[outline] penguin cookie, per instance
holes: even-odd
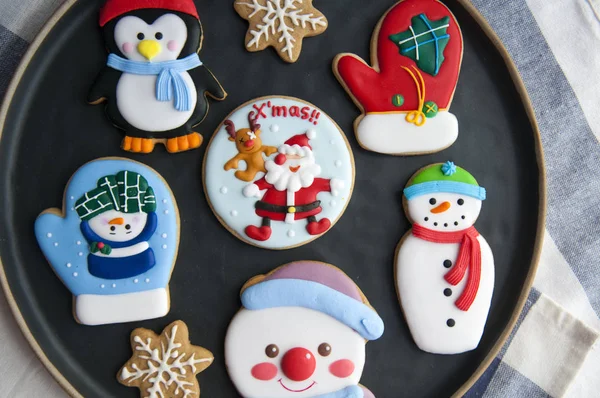
[[[396,280],[398,293],[405,317],[414,340],[421,350],[438,354],[456,354],[475,349],[479,344],[487,319],[494,287],[494,258],[489,245],[473,226],[479,215],[486,192],[470,173],[451,162],[434,164],[421,169],[412,177],[404,190],[404,207],[412,228],[399,243],[396,256]]]
[[[374,32],[371,48],[372,67],[355,54],[340,54],[334,59],[333,68],[335,75],[362,112],[355,122],[355,131],[359,144],[367,150],[391,155],[414,155],[438,152],[452,145],[458,137],[458,119],[448,110],[457,84],[463,53],[463,41],[460,28],[455,18],[448,8],[437,0],[404,0],[393,6],[381,19]]]
[[[169,1],[157,0],[107,0],[100,12],[99,23],[102,29],[105,45],[109,53],[107,64],[96,80],[88,96],[88,102],[92,104],[106,103],[106,113],[114,125],[124,131],[125,136],[121,145],[124,150],[137,153],[151,153],[156,143],[164,144],[168,152],[175,153],[197,148],[202,144],[203,137],[191,129],[203,121],[209,110],[208,96],[218,100],[224,100],[227,94],[207,67],[203,64],[198,55],[202,44],[202,29],[198,13],[192,0]]]
[[[366,343],[381,337],[384,331],[383,321],[354,282],[341,270],[329,264],[311,261],[300,261],[284,265],[265,275],[260,275],[251,279],[242,287],[241,298],[243,307],[234,317],[229,326],[225,339],[225,360],[228,372],[240,395],[247,398],[264,397],[374,398],[373,392],[359,384],[366,361]]]

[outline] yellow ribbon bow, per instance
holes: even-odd
[[[418,109],[416,110],[409,111],[404,119],[409,123],[411,123],[418,127],[424,125],[426,121],[426,116],[423,110],[425,99],[425,83],[423,78],[421,74],[418,69],[413,66],[414,71],[416,72],[417,76],[408,68],[404,66],[401,67],[408,72],[412,78],[415,83],[417,90],[419,101]]]

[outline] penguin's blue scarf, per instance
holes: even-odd
[[[191,92],[180,72],[187,71],[203,65],[196,53],[181,59],[154,63],[134,61],[123,58],[115,54],[110,54],[108,57],[107,66],[125,73],[129,73],[139,75],[157,75],[156,88],[156,99],[159,101],[171,101],[174,96],[174,106],[177,111],[190,111],[192,106],[193,101]]]

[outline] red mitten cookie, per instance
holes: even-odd
[[[334,59],[333,70],[339,80],[363,113],[355,122],[355,130],[359,143],[363,148],[377,152],[398,155],[411,155],[437,152],[451,146],[459,135],[457,118],[448,111],[456,86],[461,65],[463,48],[462,34],[455,18],[447,7],[436,0],[405,0],[393,6],[381,19],[375,30],[371,47],[372,67],[355,54],[340,54]]]

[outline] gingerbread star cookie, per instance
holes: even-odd
[[[133,355],[126,364],[122,367],[117,376],[120,383],[126,386],[140,388],[141,397],[170,397],[179,398],[200,396],[200,386],[195,376],[208,367],[214,360],[213,354],[209,350],[190,344],[188,329],[184,321],[175,321],[165,328],[161,334],[157,335],[151,330],[140,328],[134,330],[130,336]]]
[[[251,52],[261,51],[270,46],[274,47],[281,58],[285,61],[291,63],[296,62],[301,52],[303,38],[319,35],[327,29],[328,23],[326,17],[312,5],[312,0],[236,0],[233,6],[240,16],[250,23],[245,40],[247,50]]]

